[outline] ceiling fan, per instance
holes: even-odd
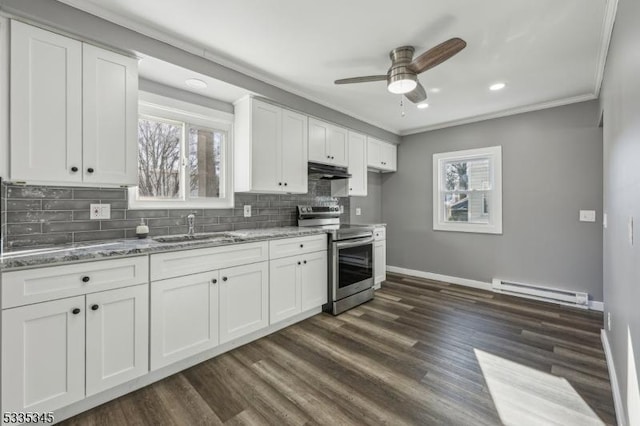
[[[346,84],[387,80],[387,89],[393,94],[402,94],[413,103],[419,103],[427,99],[426,91],[417,79],[417,75],[434,67],[449,59],[466,47],[466,42],[459,38],[452,38],[432,48],[413,59],[414,47],[410,46],[404,46],[393,49],[389,55],[392,63],[386,75],[377,75],[357,77],[335,80],[335,84]]]

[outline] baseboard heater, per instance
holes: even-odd
[[[588,293],[584,292],[578,292],[541,286],[501,280],[497,279],[493,279],[492,284],[493,291],[506,294],[523,297],[565,305],[588,309],[589,304],[588,299]]]

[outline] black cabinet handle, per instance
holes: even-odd
[[[349,188],[350,191],[353,191],[353,188]]]
[[[333,156],[331,156],[331,159],[335,159],[335,157]]]
[[[296,263],[299,265],[301,265],[301,262],[299,261]]]
[[[327,158],[330,159],[331,159],[331,156],[327,155]]]
[[[74,166],[72,168],[71,166],[71,171],[74,172],[74,173],[78,171],[78,167]]]
[[[82,311],[78,308],[74,308],[72,311],[72,314],[76,315],[80,313]]]
[[[302,244],[300,244],[300,248],[303,248],[305,246]]]
[[[278,185],[281,186],[282,186],[282,182],[279,182]]]
[[[215,278],[211,280],[212,284],[216,284],[217,282],[217,278],[216,280]]]
[[[90,281],[90,277],[88,276],[84,276],[80,279],[85,283],[86,283]]]
[[[94,169],[90,167],[90,168],[87,169],[87,172],[90,173],[94,173]]]
[[[305,260],[302,262],[305,264],[307,264],[307,261]]]
[[[222,280],[226,282],[228,279],[227,277],[223,277]]]
[[[287,183],[285,181],[284,186],[287,186]]]
[[[91,310],[95,311],[99,309],[99,305],[98,304],[94,304],[91,306]]]

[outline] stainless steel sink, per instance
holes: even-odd
[[[154,241],[162,243],[174,243],[194,241],[209,240],[213,241],[218,240],[223,240],[227,239],[230,240],[234,238],[233,234],[225,232],[219,232],[217,233],[208,233],[186,234],[166,236],[161,236],[152,238]]]

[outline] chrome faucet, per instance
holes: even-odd
[[[187,215],[187,218],[188,230],[187,234],[190,235],[191,235],[195,233],[195,214],[193,213],[191,213]]]

